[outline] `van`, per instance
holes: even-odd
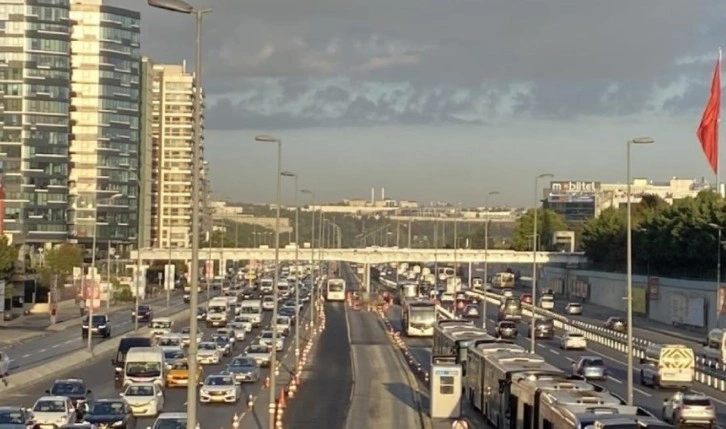
[[[245,320],[249,321],[252,325],[252,327],[259,327],[262,322],[262,313],[263,313],[261,300],[256,299],[254,300],[246,300],[241,302],[239,306],[239,315]]]
[[[260,288],[259,286],[260,293],[265,294],[271,294],[273,291],[273,279],[269,277],[263,277],[260,281]]]
[[[289,283],[285,280],[282,280],[278,282],[278,296],[284,299],[288,298],[290,296],[291,292],[291,288]]]
[[[209,327],[225,327],[228,321],[230,310],[229,304],[227,298],[223,297],[216,297],[208,302],[207,309],[206,322]]]
[[[124,386],[135,383],[150,382],[163,386],[165,378],[165,370],[164,353],[160,347],[133,347],[127,351],[124,368]]]
[[[653,344],[648,346],[645,352],[645,357],[641,359],[641,368],[640,372],[641,384],[656,387],[662,387],[685,388],[689,387],[693,384],[695,377],[695,354],[692,348],[684,345],[674,344]]]
[[[549,295],[545,295],[540,298],[540,308],[544,310],[553,310],[555,306],[555,301],[553,296]]]

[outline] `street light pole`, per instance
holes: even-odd
[[[199,244],[200,190],[201,142],[201,110],[202,52],[202,22],[204,14],[211,12],[211,9],[198,9],[183,0],[148,0],[149,6],[179,13],[195,15],[195,27],[196,31],[195,44],[195,72],[196,88],[194,100],[194,114],[192,156],[192,257],[191,265],[190,312],[189,322],[190,334],[190,342],[188,350],[188,360],[193,363],[197,362],[197,336],[198,328],[196,316],[196,309],[198,305]],[[187,392],[187,427],[194,428],[198,424],[197,417],[197,389],[189,388]],[[191,364],[189,368],[188,380],[196,380],[198,369],[196,364]]]
[[[288,171],[280,173],[286,177],[293,177],[295,193],[294,197],[295,213],[295,267],[296,277],[299,281],[299,212],[298,195],[299,191],[298,186],[298,175]],[[299,333],[300,319],[299,315],[300,301],[300,297],[299,293],[300,289],[300,285],[296,283],[295,292],[295,332],[294,336],[295,348],[295,368],[297,372],[300,367],[300,340]]]
[[[316,309],[317,305],[316,292],[316,282],[314,258],[315,252],[315,201],[315,195],[313,191],[306,189],[304,189],[299,192],[310,195],[311,199],[311,210],[312,216],[311,221],[311,225],[310,262],[311,293],[312,299],[311,298],[312,307],[312,315],[311,322],[314,329],[316,325],[317,312]]]
[[[633,346],[633,311],[632,276],[632,242],[631,177],[631,145],[636,144],[649,144],[655,141],[649,137],[640,137],[628,141],[626,153],[626,167],[627,229],[627,272],[626,276],[627,288],[627,358],[627,401],[629,405],[634,405],[634,401]]]
[[[536,286],[537,282],[537,258],[538,244],[537,240],[538,234],[538,210],[539,198],[538,194],[539,188],[539,179],[555,177],[552,175],[554,174],[545,173],[535,176],[534,202],[533,221],[533,259],[532,282],[532,293],[531,316],[530,337],[531,337],[530,350],[531,354],[536,352],[536,337],[535,333],[536,323],[536,295],[537,290]]]
[[[488,275],[488,262],[489,240],[489,221],[490,223],[489,198],[492,196],[498,195],[499,191],[491,191],[486,195],[485,200],[486,218],[484,228],[485,241],[484,256],[484,280],[483,278],[484,291],[485,297],[487,293]],[[486,331],[488,322],[487,309],[487,301],[486,297],[483,301],[483,307],[482,312],[483,316],[482,321],[482,328]]]
[[[282,162],[282,140],[271,136],[261,135],[257,135],[254,140],[261,142],[275,143],[277,146],[277,163],[276,186],[276,208],[275,231],[275,250],[273,294],[273,303],[272,326],[270,380],[269,403],[269,429],[275,429],[276,425],[274,416],[276,411],[276,383],[277,361],[277,345],[278,331],[276,322],[278,315],[278,288],[280,269],[279,263],[280,241],[280,216],[281,194]]]

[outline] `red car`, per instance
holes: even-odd
[[[520,301],[523,303],[531,304],[532,302],[532,295],[530,294],[522,294],[520,297]]]

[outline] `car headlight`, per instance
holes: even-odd
[[[108,326],[104,324],[105,325],[99,325],[98,328],[100,329],[104,329]]]
[[[68,416],[60,416],[55,420],[58,422],[64,422],[68,420]]]
[[[125,421],[121,420],[119,421],[114,422],[111,426],[116,427],[123,426]]]

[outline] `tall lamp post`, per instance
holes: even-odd
[[[717,239],[718,239],[717,249],[716,278],[716,282],[715,305],[715,327],[719,329],[719,321],[720,317],[721,305],[719,297],[720,293],[721,273],[721,257],[722,239],[722,235],[723,227],[714,223],[707,224],[718,231]]]
[[[284,177],[290,177],[294,178],[294,185],[295,193],[294,197],[295,211],[295,266],[296,278],[299,273],[299,212],[298,195],[299,191],[298,186],[298,175],[289,171],[284,171],[280,174]],[[295,290],[295,332],[294,336],[295,348],[295,363],[296,372],[299,368],[299,357],[300,353],[299,340],[299,333],[300,319],[299,315],[300,301],[299,293],[300,289],[299,285],[296,285]]]
[[[94,218],[92,242],[91,278],[90,304],[88,307],[88,316],[87,347],[89,352],[93,353],[93,313],[95,298],[95,291],[97,290],[95,274],[96,253],[98,229],[98,201],[94,199]],[[115,199],[123,196],[123,194],[115,194],[108,199],[109,203]],[[100,297],[99,299],[99,305],[100,303]],[[108,292],[110,295],[110,290]]]
[[[627,369],[627,401],[629,405],[634,405],[634,401],[633,386],[634,382],[633,367],[633,314],[632,273],[632,231],[631,188],[631,146],[634,144],[650,144],[654,142],[654,139],[647,137],[639,137],[628,141],[626,153],[626,176],[627,220],[627,272],[626,276],[627,288]]]
[[[484,251],[484,277],[483,281],[484,285],[484,294],[486,295],[487,291],[488,277],[488,262],[489,240],[489,225],[490,221],[489,210],[489,200],[491,196],[499,195],[499,191],[489,191],[485,197],[485,207],[487,211],[484,229],[485,248]],[[482,321],[482,327],[485,331],[487,328],[487,301],[485,297],[482,306],[482,312],[483,316]]]
[[[203,15],[212,11],[209,9],[198,9],[183,0],[148,0],[149,6],[173,12],[195,16],[196,29],[195,48],[195,68],[196,90],[194,100],[194,121],[192,155],[192,246],[190,301],[191,310],[189,319],[190,341],[188,349],[188,362],[197,362],[197,335],[198,329],[195,309],[198,305],[199,251],[200,185],[201,149],[201,92],[202,70],[202,43],[201,36]],[[187,392],[187,427],[197,427],[197,389],[189,388]],[[189,365],[189,380],[197,380],[197,365]]]
[[[315,193],[308,189],[302,189],[301,193],[310,195],[311,199],[311,211],[312,215],[311,222],[312,228],[311,226],[310,259],[311,293],[313,298],[311,299],[312,311],[312,326],[315,327],[317,314],[316,309],[316,282],[314,257],[315,253],[315,237],[316,239],[315,230]]]
[[[256,142],[273,143],[277,145],[277,163],[276,186],[276,201],[275,238],[275,253],[274,268],[275,266],[273,289],[273,302],[271,352],[270,381],[269,402],[269,429],[275,429],[275,420],[274,416],[276,405],[276,381],[277,359],[277,349],[276,345],[278,336],[276,320],[278,316],[278,286],[280,269],[279,264],[280,238],[280,214],[281,196],[282,160],[282,140],[268,135],[259,135],[255,137]]]
[[[531,312],[531,325],[530,329],[531,333],[530,353],[536,353],[536,337],[535,333],[536,321],[537,272],[537,259],[538,243],[537,239],[538,235],[538,207],[540,199],[538,194],[539,192],[539,180],[541,179],[554,177],[554,175],[549,173],[545,173],[535,176],[534,185],[534,202],[533,225],[533,260],[532,283],[532,289],[531,293],[532,297]]]

